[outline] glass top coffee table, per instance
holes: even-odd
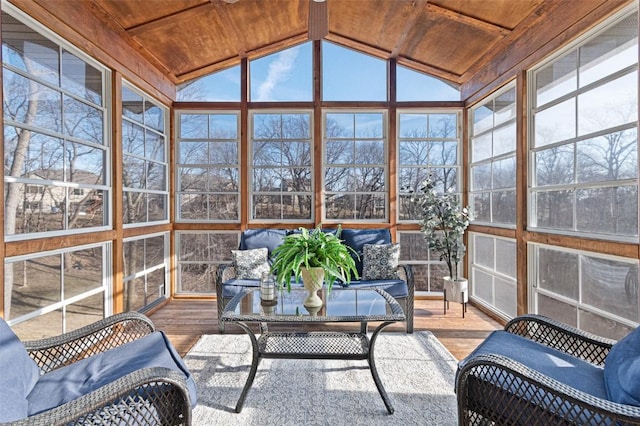
[[[394,409],[378,375],[374,360],[374,348],[377,337],[382,329],[393,323],[406,320],[403,310],[396,300],[381,289],[334,289],[327,295],[322,291],[324,303],[322,307],[314,312],[304,307],[303,302],[308,292],[302,289],[292,289],[290,293],[285,290],[276,291],[277,303],[266,307],[260,298],[260,290],[256,288],[248,288],[234,297],[227,305],[221,317],[221,321],[236,324],[244,330],[251,339],[253,354],[250,372],[235,409],[237,413],[241,412],[247,394],[253,383],[261,358],[367,360],[374,381],[389,414],[393,414]],[[332,323],[350,323],[360,323],[359,331],[318,331],[296,332],[269,331],[268,326],[280,323],[287,324],[306,324],[311,323],[326,324],[329,329]],[[368,322],[380,322],[369,337],[367,331]],[[259,324],[260,332],[258,337],[250,327],[251,322]]]

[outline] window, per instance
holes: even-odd
[[[442,293],[444,286],[443,277],[449,275],[447,267],[445,263],[440,261],[428,248],[428,243],[423,233],[416,231],[399,231],[397,234],[397,240],[401,247],[400,262],[410,264],[414,278],[414,282],[416,291],[429,292],[437,292]]]
[[[8,240],[41,237],[47,235],[104,229],[110,225],[109,208],[104,203],[110,199],[108,120],[104,93],[108,93],[109,74],[105,68],[71,48],[54,41],[54,36],[45,36],[6,12],[2,12],[2,36],[4,123],[5,204],[5,234]],[[83,190],[83,194],[76,194],[77,189]]]
[[[142,310],[165,298],[168,292],[169,250],[169,233],[125,239],[123,243],[124,279],[124,311]]]
[[[399,221],[414,221],[418,219],[418,213],[417,208],[411,200],[412,193],[416,192],[425,179],[430,178],[436,181],[440,191],[451,191],[459,193],[461,189],[457,182],[461,167],[460,144],[460,133],[459,128],[460,112],[417,112],[399,112],[398,125],[398,182],[399,190],[398,217]]]
[[[388,218],[387,151],[387,112],[375,111],[348,112],[326,111],[324,115],[324,186],[325,190],[324,215],[327,220],[359,220],[384,221]]]
[[[631,331],[640,321],[638,305],[638,261],[538,244],[529,244],[530,257],[537,259],[533,273],[529,280],[532,290],[531,301],[533,312],[548,316],[594,334],[619,339]]]
[[[312,74],[312,43],[309,42],[284,50],[268,56],[250,61],[249,65],[250,79],[250,100],[259,102],[308,101],[313,100]]]
[[[240,67],[239,65],[206,76],[189,81],[178,86],[177,91],[177,102],[240,102]]]
[[[251,169],[250,174],[251,220],[313,220],[312,165],[311,113],[303,111],[295,112],[254,112],[250,113],[251,129]]]
[[[532,117],[530,167],[531,182],[530,195],[531,214],[528,224],[533,228],[611,239],[637,241],[638,231],[638,164],[637,160],[638,48],[638,10],[593,35],[562,55],[534,69],[531,73],[531,113]]]
[[[515,226],[516,214],[516,147],[517,143],[515,85],[511,84],[471,109],[470,120],[470,133],[471,137],[470,150],[471,155],[470,182],[471,191],[470,198],[474,221]]]
[[[429,101],[460,101],[461,96],[460,91],[458,86],[428,75],[401,66],[397,66],[397,101],[416,101],[420,102]]]
[[[469,233],[469,255],[471,256],[470,267],[471,280],[473,284],[471,288],[473,298],[490,307],[508,319],[517,316],[516,243],[514,239],[503,238],[477,233]]]
[[[323,90],[322,97],[323,101],[387,101],[388,86],[387,81],[387,62],[328,42],[322,42],[322,55],[323,59],[322,68]]]
[[[240,222],[240,173],[239,150],[240,142],[239,111],[221,112],[181,112],[177,114],[178,122],[176,185],[177,190],[176,205],[178,221]]]
[[[164,107],[127,83],[123,83],[122,91],[123,113],[122,122],[123,172],[123,212],[125,225],[143,224],[168,220],[168,188],[167,131],[168,109]]]
[[[239,232],[177,232],[176,245],[178,277],[177,282],[177,294],[204,294],[215,295],[216,272],[218,265],[231,263],[231,250],[237,249],[239,244]]]
[[[112,274],[107,262],[111,248],[110,242],[65,250],[46,252],[5,259],[5,296],[4,317],[22,340],[30,340],[53,336],[74,330],[103,318],[110,310],[104,306],[108,299],[107,278]]]

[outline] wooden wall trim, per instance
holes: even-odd
[[[146,91],[163,102],[170,104],[176,97],[175,83],[167,77],[168,73],[161,72],[158,64],[152,65],[149,60],[133,49],[125,42],[130,36],[114,25],[106,26],[110,19],[100,20],[97,16],[106,13],[92,2],[84,1],[20,0],[8,0],[15,6],[64,39],[113,70],[121,72],[126,79],[140,86]],[[97,44],[90,42],[82,34],[93,34]],[[56,17],[60,16],[67,22],[73,22],[73,28]],[[50,12],[55,9],[55,14]]]
[[[113,241],[116,237],[116,232],[112,230],[107,231],[87,232],[70,235],[66,235],[57,237],[47,237],[29,240],[7,242],[4,244],[5,256],[10,257],[61,249],[65,249],[82,245],[95,244],[108,241]]]
[[[111,151],[112,165],[111,163],[112,187],[112,224],[114,231],[113,245],[112,276],[112,290],[113,294],[112,301],[113,313],[118,313],[123,311],[124,307],[124,264],[123,229],[124,220],[123,215],[123,203],[116,200],[123,200],[123,178],[122,174],[123,166],[122,123],[123,110],[122,105],[122,74],[116,71],[112,75],[112,91],[111,95],[112,103],[112,130]]]
[[[528,269],[527,244],[524,233],[527,227],[528,207],[527,201],[528,187],[528,169],[527,110],[527,75],[525,71],[521,71],[518,75],[515,83],[516,99],[516,195],[516,226],[515,230],[516,248],[516,311],[517,315],[528,313]]]
[[[538,232],[524,231],[524,237],[527,243],[535,243],[556,246],[563,248],[594,252],[594,253],[624,257],[634,259],[638,259],[638,244],[634,243],[626,243],[584,238],[578,238],[570,236]]]

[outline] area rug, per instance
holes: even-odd
[[[262,359],[254,383],[247,396],[241,413],[235,413],[235,407],[249,372],[251,361],[251,346],[249,337],[243,334],[204,335],[187,354],[185,361],[195,378],[198,388],[198,403],[193,413],[193,425],[457,425],[457,413],[455,395],[453,389],[456,360],[430,332],[422,331],[409,335],[402,333],[380,333],[375,348],[375,359],[378,372],[395,410],[394,414],[389,415],[377,390],[366,361]]]

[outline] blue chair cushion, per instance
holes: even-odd
[[[163,332],[157,331],[136,340],[82,360],[42,375],[27,398],[29,402],[29,415],[33,415],[53,408],[89,393],[130,373],[143,368],[156,367],[165,367],[182,373],[185,377],[189,391],[192,406],[196,406],[197,398],[196,386],[191,374],[181,358]]]
[[[604,375],[605,386],[610,400],[618,403],[630,405],[640,406],[640,327],[636,329],[623,338],[614,345],[605,360]]]
[[[242,232],[239,248],[241,250],[247,250],[261,248],[268,248],[268,257],[270,258],[272,251],[282,243],[288,231],[281,229],[265,229],[261,228],[259,229],[249,229]]]
[[[359,278],[362,278],[363,272],[364,244],[391,244],[391,234],[389,229],[343,229],[339,238],[342,240],[356,252],[358,256],[357,258],[352,252],[352,257],[354,258]]]
[[[40,370],[34,360],[30,358],[23,344],[4,320],[0,319],[0,346],[1,350],[0,363],[0,403],[0,422],[7,422],[26,417],[27,413],[27,396],[35,386],[40,376]]]
[[[607,394],[604,383],[604,369],[600,367],[560,351],[535,342],[531,340],[499,329],[493,332],[466,358],[460,362],[460,369],[464,366],[466,361],[480,354],[495,354],[505,356],[545,375],[574,388],[599,398],[607,399]],[[504,383],[503,385],[507,390],[510,384]]]
[[[408,287],[405,281],[398,279],[386,279],[384,280],[353,280],[347,287],[344,283],[340,283],[341,287],[356,288],[381,288],[384,290],[394,298],[403,298],[408,296]]]

